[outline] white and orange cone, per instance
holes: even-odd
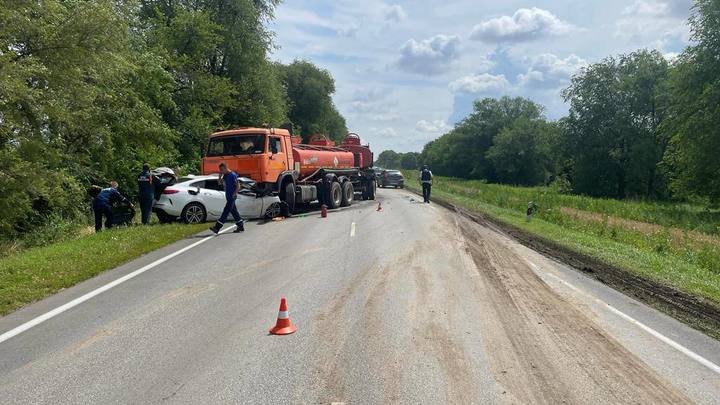
[[[285,335],[294,333],[298,329],[291,322],[289,318],[289,314],[287,305],[285,297],[282,297],[277,320],[276,325],[268,332],[276,335]]]

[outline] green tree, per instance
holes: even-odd
[[[419,165],[418,161],[420,156],[420,154],[416,152],[409,152],[405,153],[400,153],[400,168],[407,170],[419,169]]]
[[[334,80],[329,72],[319,68],[307,61],[296,61],[291,64],[282,68],[283,72],[283,80],[287,93],[289,108],[288,118],[296,127],[306,142],[309,136],[316,133],[321,133],[336,141],[342,140],[348,131],[344,119],[337,110],[332,100],[335,89]]]
[[[720,203],[720,160],[717,155],[720,150],[720,57],[720,2],[712,0],[697,0],[690,22],[693,44],[683,52],[671,74],[668,99],[670,104],[663,126],[663,132],[671,138],[671,144],[665,156],[664,162],[670,178],[671,189],[679,196],[689,196],[693,195],[705,197],[715,204]]]
[[[601,62],[587,67],[574,77],[570,86],[564,92],[564,96],[571,106],[567,123],[567,139],[573,159],[573,187],[578,192],[591,195],[624,198],[628,196],[654,197],[663,194],[663,182],[658,173],[658,166],[667,145],[667,139],[658,128],[664,115],[661,103],[668,72],[668,64],[660,52],[643,50],[615,58],[608,58]]]
[[[375,166],[383,168],[392,169],[400,169],[400,154],[392,150],[385,150],[380,153],[377,158],[375,162]]]
[[[499,181],[494,165],[486,157],[488,150],[493,146],[494,140],[504,129],[509,127],[518,119],[538,120],[543,118],[543,107],[527,99],[504,97],[500,99],[487,98],[474,102],[474,112],[462,121],[452,130],[424,147],[420,160],[430,165],[435,173],[460,178],[466,178],[485,179],[489,181]]]
[[[553,155],[557,144],[556,140],[559,136],[559,130],[557,125],[541,120],[531,120],[521,117],[510,126],[505,128],[495,137],[494,142],[486,154],[487,159],[492,163],[499,182],[516,185],[533,186],[546,183],[552,175],[556,173],[556,160]]]

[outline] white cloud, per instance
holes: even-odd
[[[511,16],[503,16],[484,21],[480,24],[475,26],[470,36],[471,39],[489,42],[519,42],[537,39],[541,37],[564,35],[576,29],[573,25],[563,21],[550,12],[539,8],[534,7],[529,9],[523,8],[518,10]]]
[[[635,47],[647,47],[656,48],[663,51],[669,46],[674,46],[678,43],[688,43],[690,39],[690,32],[686,20],[688,11],[692,4],[690,0],[636,0],[622,11],[622,17],[615,22],[615,37]]]
[[[635,0],[633,3],[625,8],[622,13],[624,15],[634,15],[657,16],[664,16],[670,13],[670,5],[667,3],[654,0]]]
[[[452,128],[452,127],[445,122],[445,120],[437,120],[429,121],[425,120],[421,120],[416,123],[416,130],[420,132],[427,133],[432,133],[436,134],[444,132]]]
[[[451,82],[449,86],[450,90],[456,93],[460,92],[473,94],[490,93],[495,93],[503,91],[510,87],[510,84],[504,75],[505,74],[494,75],[486,73],[481,74],[466,76]]]
[[[404,44],[401,48],[401,54],[398,64],[403,70],[424,75],[434,75],[445,72],[448,68],[451,62],[459,57],[459,52],[460,38],[457,36],[449,36],[440,34],[426,40],[418,41],[411,39]]]
[[[663,1],[657,0],[635,0],[632,4],[626,7],[623,11],[622,15],[636,15],[656,17],[665,16],[673,16],[682,18],[686,17],[693,4],[693,0],[667,0]]]
[[[353,24],[349,26],[338,29],[337,32],[339,36],[348,38],[352,38],[356,36],[359,30],[358,26]]]
[[[394,138],[398,136],[398,134],[396,130],[392,127],[378,128],[372,127],[374,128],[370,128],[370,130],[373,134],[373,136],[383,138]]]
[[[555,88],[567,85],[574,74],[582,67],[587,65],[587,61],[573,54],[564,59],[552,54],[541,54],[531,60],[530,65],[526,73],[518,74],[518,80],[519,84],[524,86],[529,85],[539,85],[542,87],[551,87]]]
[[[386,22],[396,22],[394,23],[400,22],[406,19],[407,15],[401,5],[392,5],[390,6],[386,6],[384,12],[384,18]]]

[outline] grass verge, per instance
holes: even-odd
[[[140,256],[199,232],[208,228],[205,224],[196,225],[173,224],[153,226],[135,226],[115,229],[52,244],[48,246],[28,249],[0,259],[0,317],[21,307],[55,293]]]
[[[644,219],[653,217],[652,205],[647,205],[648,212],[638,211],[637,202],[627,202],[629,214],[622,211],[622,201],[610,201],[583,197],[554,195],[548,188],[526,188],[492,185],[453,179],[437,178],[432,195],[471,212],[477,213],[529,235],[547,240],[562,248],[626,272],[626,283],[631,284],[645,280],[681,293],[698,300],[702,307],[712,309],[714,313],[720,313],[720,245],[716,236],[710,233],[703,233],[691,227],[692,221],[686,220],[701,211],[694,207],[686,208],[689,212],[675,219],[667,213],[686,209],[681,206],[658,205],[661,213],[657,222],[640,222],[637,217],[644,214]],[[676,309],[655,305],[652,297],[644,301],[716,337],[720,337],[717,322],[704,318],[702,313],[692,319],[677,313]],[[541,209],[531,222],[526,222],[524,210],[529,199],[539,203]],[[621,280],[610,284],[626,292],[634,293],[623,286]],[[405,186],[419,193],[420,186],[409,181]],[[707,229],[716,229],[718,223],[705,223]],[[573,197],[574,201],[570,204],[565,197]],[[602,275],[596,274],[592,275],[604,281]],[[643,294],[633,294],[642,299]]]

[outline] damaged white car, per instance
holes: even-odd
[[[178,219],[186,223],[194,224],[217,220],[221,215],[226,201],[224,192],[217,175],[203,176],[192,176],[181,178],[176,181],[166,172],[153,172],[161,181],[161,185],[156,187],[156,198],[153,209],[162,223],[171,222]],[[283,215],[283,205],[277,196],[259,194],[255,188],[255,182],[247,178],[240,178],[241,189],[236,200],[236,206],[242,218],[247,219],[264,218],[268,219]]]

